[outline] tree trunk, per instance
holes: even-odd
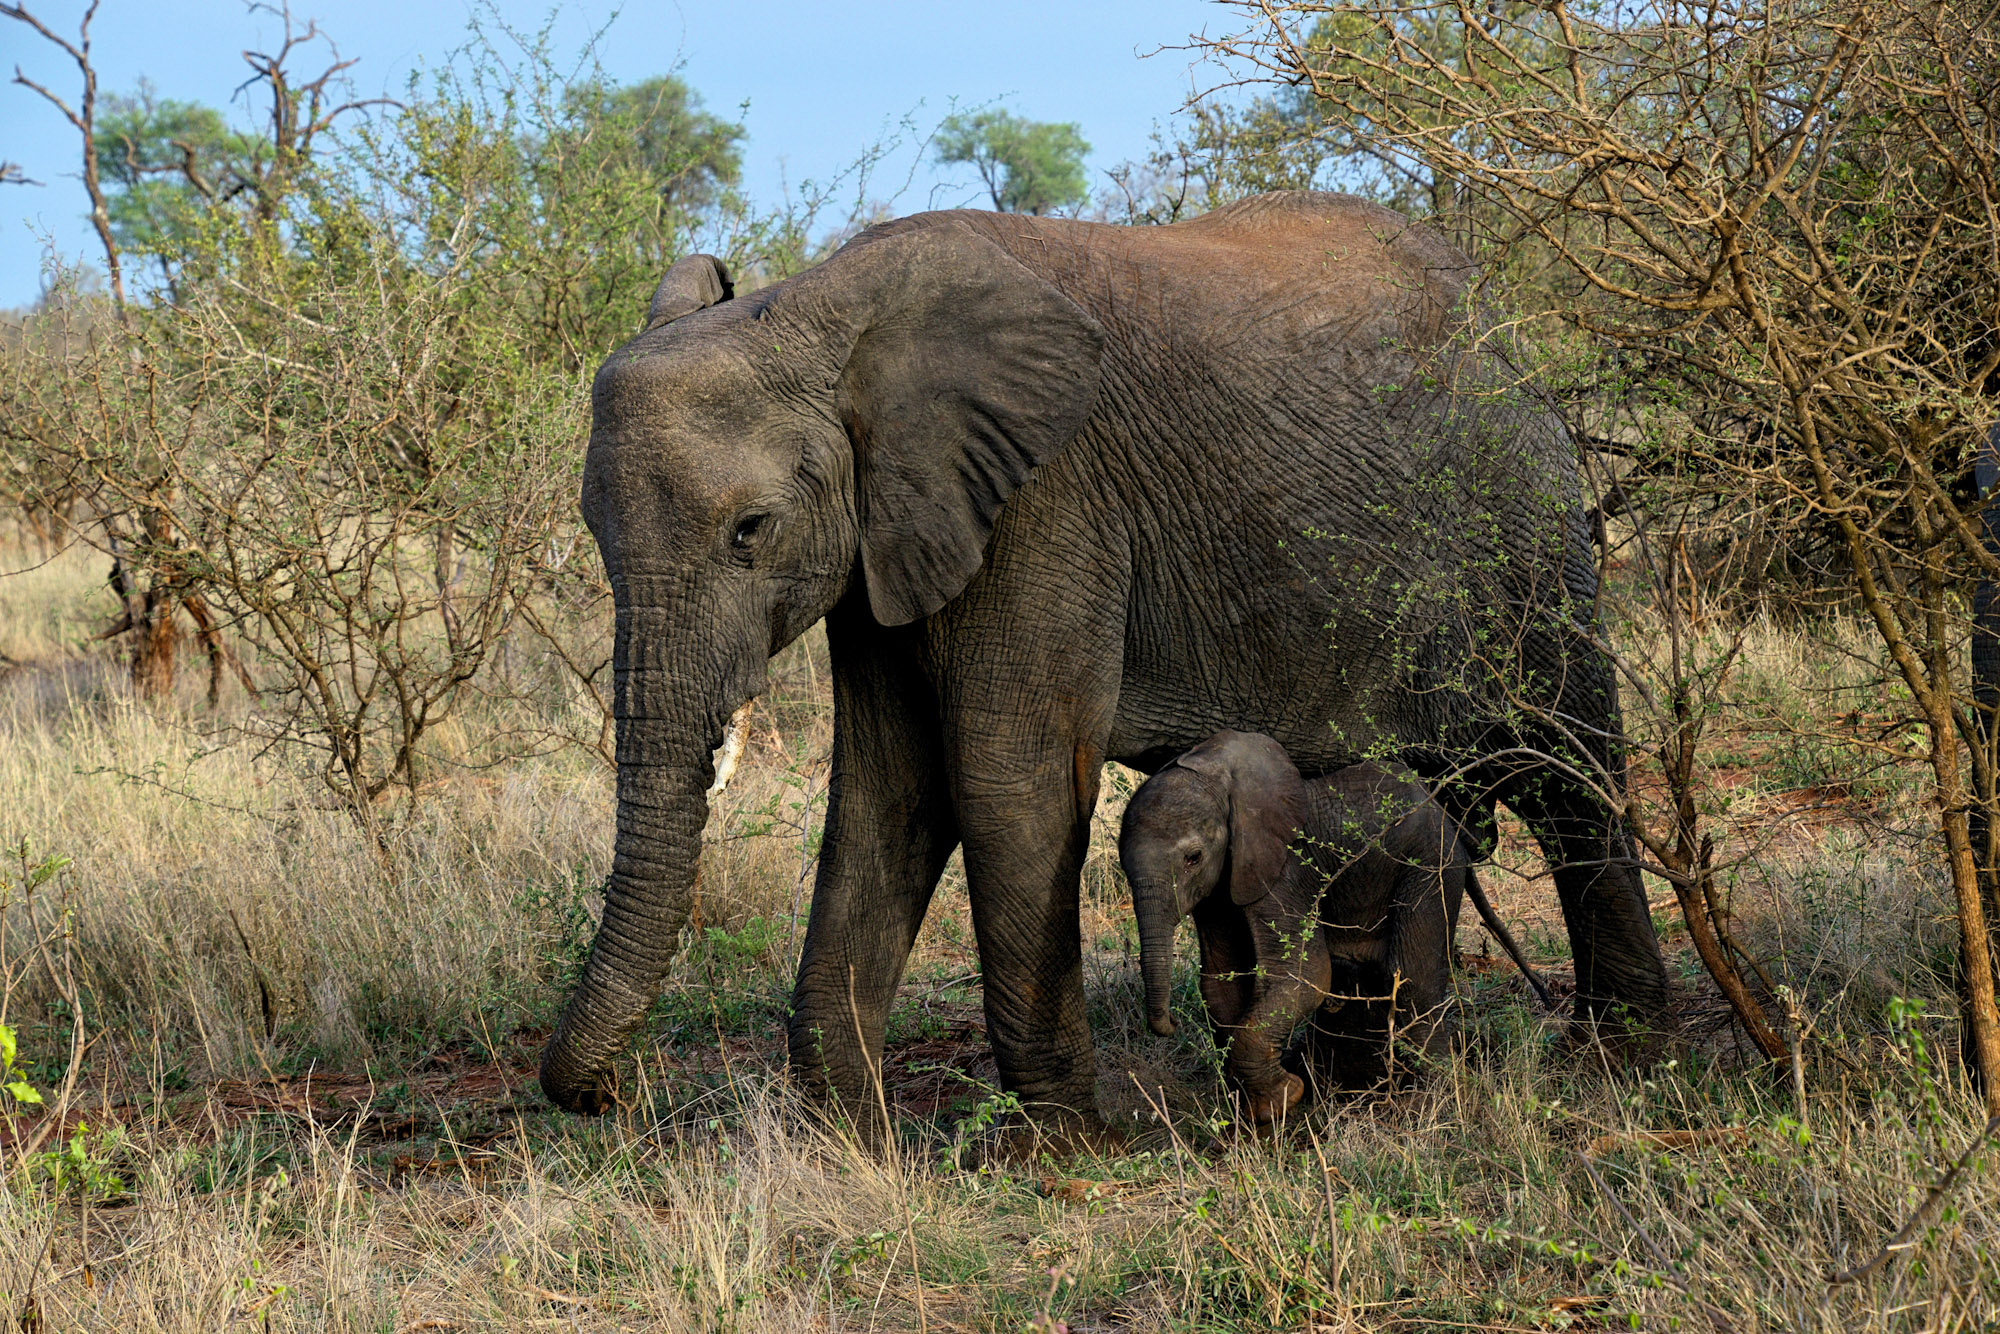
[[[1973,594],[1973,627],[1970,646],[1975,706],[1975,731],[1983,756],[1975,758],[1968,826],[1969,851],[1976,864],[1977,897],[1987,934],[1988,977],[2000,975],[2000,825],[1994,820],[1994,775],[2000,772],[2000,587],[1991,578],[1979,580]],[[2000,424],[1993,426],[1975,466],[1975,480],[1984,505],[1981,518],[1983,542],[1988,552],[2000,558]],[[1973,971],[1962,962],[1956,973],[1962,1009],[1962,1054],[1975,1077],[1978,1073]]]

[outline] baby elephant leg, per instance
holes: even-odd
[[[1451,944],[1464,874],[1455,841],[1439,852],[1432,822],[1414,819],[1401,829],[1388,850],[1397,864],[1379,958],[1345,970],[1339,984],[1345,1003],[1323,1007],[1315,1022],[1309,1050],[1313,1072],[1336,1087],[1365,1088],[1398,1083],[1411,1064],[1410,1054],[1441,1055],[1452,1040],[1454,996],[1450,978]]]
[[[1259,997],[1230,1043],[1226,1069],[1244,1093],[1252,1120],[1261,1125],[1278,1120],[1301,1100],[1306,1090],[1303,1080],[1280,1064],[1282,1046],[1300,1020],[1323,1001],[1331,981],[1331,962],[1327,951],[1316,931],[1284,956],[1266,961]]]

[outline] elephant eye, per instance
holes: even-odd
[[[741,516],[731,536],[731,546],[738,551],[747,551],[753,546],[760,532],[769,518],[768,514],[754,513]]]
[[[1199,864],[1204,854],[1200,849],[1189,850],[1184,855],[1184,864],[1191,868]]]

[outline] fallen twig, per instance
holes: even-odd
[[[1038,1193],[1045,1198],[1056,1198],[1072,1203],[1084,1203],[1110,1197],[1121,1192],[1121,1183],[1081,1178],[1044,1177],[1038,1181]]]
[[[517,1285],[520,1291],[527,1295],[546,1301],[562,1305],[581,1308],[591,1308],[596,1304],[588,1299],[555,1291],[524,1281],[519,1281]]]

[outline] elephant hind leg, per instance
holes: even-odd
[[[1506,798],[1530,828],[1552,870],[1569,937],[1577,978],[1576,1017],[1590,1026],[1615,1016],[1648,1028],[1663,1021],[1671,1000],[1669,983],[1630,838],[1619,818],[1580,786],[1545,773],[1528,776]]]
[[[1343,999],[1338,993],[1316,1010],[1297,1063],[1313,1084],[1316,1097],[1335,1090],[1360,1090],[1379,1086],[1389,1073],[1382,1048],[1390,1027],[1388,1001],[1354,996]],[[1351,985],[1337,985],[1337,991],[1354,991]],[[1376,989],[1371,986],[1362,989],[1372,998]]]

